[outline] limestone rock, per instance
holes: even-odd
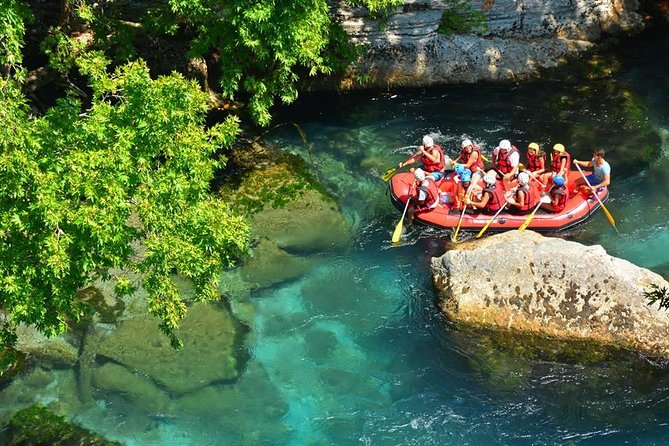
[[[19,351],[44,363],[60,367],[69,367],[74,365],[78,360],[78,353],[77,349],[62,337],[49,338],[40,333],[36,328],[23,325],[20,325],[17,330],[18,339],[15,347]]]
[[[265,288],[281,282],[299,277],[309,270],[311,266],[307,260],[290,254],[280,249],[274,241],[262,239],[249,255],[241,269],[241,277],[247,282],[251,284],[253,288]]]
[[[101,342],[97,354],[123,365],[132,371],[144,374],[173,394],[179,394],[195,390],[214,382],[234,380],[238,374],[236,353],[237,327],[230,313],[210,304],[200,303],[190,307],[187,316],[182,322],[178,335],[183,341],[184,345],[182,349],[177,351],[171,347],[168,339],[159,331],[157,319],[148,316],[123,321],[115,332]]]
[[[107,363],[96,370],[94,374],[94,383],[98,388],[122,394],[128,398],[136,407],[142,407],[151,412],[159,412],[166,409],[170,401],[168,395],[155,386],[152,382],[140,375],[133,373],[126,368],[120,365],[112,363]]]
[[[451,319],[469,326],[507,330],[531,334],[539,334],[564,340],[591,341],[606,345],[639,351],[657,357],[669,358],[669,312],[649,306],[645,294],[662,288],[669,289],[669,284],[661,276],[624,260],[609,256],[601,246],[586,246],[561,239],[544,237],[531,231],[511,231],[461,244],[457,250],[448,251],[441,257],[432,259],[433,279],[438,292],[442,311]]]
[[[316,190],[308,188],[300,197],[280,208],[266,208],[251,218],[252,230],[252,237],[257,238],[264,237],[275,241],[279,247],[288,251],[312,252],[345,247],[350,243],[351,237],[348,226],[333,200]]]
[[[514,80],[536,76],[538,68],[555,66],[564,62],[564,56],[575,55],[590,48],[605,33],[611,34],[640,29],[643,25],[637,0],[575,2],[568,0],[476,0],[468,2],[473,10],[483,12],[489,28],[484,33],[474,30],[467,34],[447,36],[438,32],[443,12],[450,7],[451,3],[438,0],[408,0],[401,7],[391,12],[386,20],[378,21],[370,19],[366,10],[340,3],[337,14],[343,28],[351,37],[354,43],[363,45],[368,51],[359,62],[359,71],[369,77],[365,86],[419,86],[450,83],[472,83],[480,81]],[[356,84],[348,78],[342,87],[352,87]]]

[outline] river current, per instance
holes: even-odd
[[[448,233],[414,226],[406,230],[400,246],[392,246],[389,240],[400,214],[391,206],[381,174],[411,153],[424,134],[430,134],[455,158],[461,139],[472,138],[488,153],[500,139],[509,139],[523,150],[531,140],[548,147],[560,141],[578,158],[586,159],[594,148],[585,143],[596,134],[614,170],[609,207],[621,233],[619,237],[601,212],[560,236],[588,244],[600,244],[610,253],[669,277],[668,183],[667,136],[660,136],[651,165],[630,163],[631,150],[618,151],[618,146],[633,138],[622,121],[616,131],[611,131],[611,109],[599,108],[596,93],[586,102],[575,100],[581,93],[573,83],[555,81],[520,85],[478,85],[337,95],[325,94],[306,96],[277,115],[276,122],[296,122],[306,133],[308,149],[291,126],[270,133],[268,141],[304,157],[310,171],[336,199],[355,235],[348,248],[309,254],[310,269],[302,277],[253,293],[251,300],[255,315],[244,345],[250,356],[240,379],[226,387],[227,400],[201,399],[197,410],[147,414],[154,422],[149,434],[144,424],[134,423],[138,409],[118,400],[100,401],[71,409],[74,421],[128,445],[554,445],[669,444],[669,373],[656,369],[642,371],[620,364],[575,365],[522,358],[500,351],[482,337],[473,345],[450,327],[437,311],[429,278],[429,260],[445,250]],[[660,135],[669,133],[669,47],[660,34],[642,37],[619,50],[620,69],[613,79],[635,97],[649,126]],[[38,395],[25,395],[24,400],[47,402],[63,397],[56,378]]]

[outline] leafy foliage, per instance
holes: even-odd
[[[12,70],[17,72],[21,66],[23,57],[22,48],[24,43],[25,27],[25,20],[30,20],[32,17],[30,11],[24,3],[20,0],[2,0],[0,3],[0,63],[3,67],[5,72]]]
[[[173,333],[186,309],[170,276],[176,273],[192,279],[198,299],[215,298],[221,264],[228,266],[246,250],[249,230],[243,218],[234,215],[224,202],[209,195],[209,184],[221,162],[212,157],[221,146],[230,146],[239,130],[237,120],[233,117],[205,131],[206,96],[196,85],[177,74],[152,80],[144,63],[136,62],[119,67],[111,76],[106,71],[107,64],[100,54],[92,53],[78,60],[80,71],[89,75],[94,93],[92,104],[83,110],[79,100],[66,96],[43,117],[32,117],[17,85],[11,79],[0,83],[0,114],[4,124],[0,130],[0,263],[0,304],[7,316],[3,322],[5,336],[0,341],[11,342],[12,328],[20,322],[33,324],[49,336],[65,331],[67,320],[79,320],[86,308],[75,299],[76,291],[110,268],[127,266],[146,275],[145,286],[150,296],[149,311],[161,319],[161,329],[178,345]],[[117,289],[128,290],[123,280]]]
[[[666,287],[661,287],[655,284],[651,284],[651,291],[644,291],[644,297],[649,301],[648,305],[651,306],[656,303],[658,303],[658,309],[669,309],[669,289]]]
[[[488,25],[486,17],[484,13],[474,8],[465,0],[453,0],[448,8],[443,11],[439,28],[439,32],[446,35],[469,33],[472,29],[477,29],[484,32],[488,29]]]

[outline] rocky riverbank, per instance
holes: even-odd
[[[605,35],[635,32],[643,29],[644,25],[637,0],[577,2],[566,0],[477,0],[468,2],[470,8],[454,13],[452,3],[435,0],[410,0],[391,12],[381,20],[370,18],[366,10],[341,4],[335,13],[343,28],[355,44],[363,46],[366,51],[356,67],[340,84],[340,88],[404,86],[424,86],[455,83],[474,83],[482,81],[514,81],[537,77],[541,69],[566,64],[568,56],[573,56],[590,49]],[[469,32],[446,35],[442,25],[446,16],[455,14],[465,21],[467,13],[479,14],[484,25]]]

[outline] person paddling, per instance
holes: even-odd
[[[502,188],[497,186],[497,177],[495,172],[492,171],[485,174],[484,179],[486,186],[483,190],[480,200],[466,201],[464,202],[473,210],[480,210],[485,213],[492,214],[496,213],[502,206],[506,205],[506,201],[504,197],[504,192]]]
[[[604,158],[605,153],[604,149],[600,148],[593,152],[593,158],[589,161],[581,161],[574,159],[573,163],[581,167],[593,167],[593,172],[586,177],[591,186],[589,188],[584,178],[578,178],[575,183],[574,193],[577,193],[584,190],[588,191],[588,195],[595,193],[610,184],[611,170],[609,163]]]
[[[531,176],[538,179],[540,175],[546,171],[545,161],[546,161],[545,153],[541,149],[539,145],[535,142],[531,142],[528,146],[526,154],[526,159],[525,170]]]
[[[416,213],[428,212],[436,208],[439,204],[440,192],[432,175],[428,175],[420,167],[414,170],[414,176],[417,184],[412,199],[414,204],[408,213],[408,222],[412,223]]]
[[[510,210],[517,214],[523,214],[530,213],[538,203],[536,194],[532,189],[530,183],[530,175],[526,172],[520,172],[518,175],[518,186],[513,193],[507,200],[510,206]]]
[[[549,180],[556,176],[562,176],[566,184],[568,182],[569,170],[570,172],[571,159],[570,155],[566,150],[564,144],[558,143],[553,146],[553,154],[552,152],[550,167],[551,171],[545,172],[540,176],[540,180],[545,188],[547,185]]]
[[[422,145],[418,147],[418,151],[404,162],[399,163],[400,168],[420,161],[422,165],[422,169],[433,177],[437,181],[441,180],[444,175],[443,171],[445,166],[445,159],[443,150],[440,145],[434,143],[433,138],[426,134],[422,139]]]
[[[460,155],[454,161],[454,163],[460,163],[464,165],[464,168],[470,170],[472,174],[481,172],[481,177],[483,174],[482,170],[484,166],[480,147],[469,139],[465,139],[461,144],[462,149]]]

